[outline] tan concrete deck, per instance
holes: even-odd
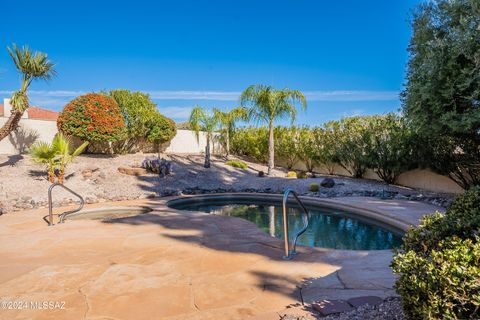
[[[64,224],[48,227],[41,218],[46,214],[46,209],[0,216],[0,300],[39,302],[46,301],[65,302],[64,309],[44,310],[0,310],[0,319],[244,319],[252,317],[259,319],[278,319],[278,312],[302,300],[307,302],[322,298],[346,298],[364,295],[390,296],[396,294],[392,288],[394,278],[388,266],[392,255],[390,251],[348,251],[302,248],[294,261],[283,261],[281,257],[283,252],[282,241],[268,236],[251,223],[241,219],[172,210],[165,206],[166,199],[96,204],[90,207],[125,205],[147,205],[155,208],[153,212],[108,222],[85,220],[68,221]],[[329,200],[378,211],[414,222],[421,214],[435,211],[436,207],[416,202],[346,198]]]

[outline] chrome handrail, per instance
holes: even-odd
[[[76,209],[64,212],[59,216],[59,223],[63,223],[66,216],[70,214],[75,213],[79,211],[83,208],[84,204],[84,200],[82,196],[72,190],[64,185],[59,183],[54,183],[49,187],[48,194],[49,216],[49,223],[48,221],[49,226],[53,226],[54,225],[53,220],[53,208],[52,195],[52,191],[56,186],[60,186],[80,199],[80,204],[78,208]]]
[[[284,193],[283,200],[283,208],[284,230],[285,254],[282,259],[288,260],[292,259],[296,252],[296,244],[299,236],[303,234],[307,230],[309,223],[308,219],[310,214],[300,199],[295,191],[291,189],[287,189]],[[304,213],[303,218],[304,226],[295,236],[293,240],[292,246],[292,250],[289,250],[288,222],[287,217],[287,205],[288,199],[290,194],[292,194],[302,209]]]

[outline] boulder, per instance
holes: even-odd
[[[333,188],[335,185],[335,181],[331,178],[326,178],[319,184],[323,187],[328,188]]]
[[[121,173],[129,175],[136,176],[147,175],[147,170],[143,168],[133,167],[118,167],[118,171]]]

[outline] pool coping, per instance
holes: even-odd
[[[340,202],[343,198],[333,198],[327,199],[308,196],[299,196],[299,197],[305,205],[325,207],[330,209],[346,211],[377,222],[383,223],[395,229],[405,232],[411,227],[417,225],[387,211],[375,208],[369,208],[359,205],[349,204]],[[175,201],[185,199],[206,199],[210,198],[221,199],[227,199],[231,198],[242,199],[267,200],[282,201],[283,195],[279,194],[263,193],[210,193],[212,194],[190,195],[167,197],[165,205],[173,210],[174,208],[169,207],[169,203]],[[381,200],[385,202],[390,200]]]

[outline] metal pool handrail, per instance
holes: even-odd
[[[296,253],[296,244],[299,236],[303,234],[307,229],[309,224],[308,220],[309,216],[309,212],[308,211],[300,199],[295,191],[291,189],[287,189],[284,193],[283,200],[283,212],[284,230],[285,252],[285,256],[282,258],[286,260],[291,260]],[[294,236],[292,246],[292,250],[289,250],[288,224],[287,215],[287,205],[288,199],[290,194],[292,194],[304,213],[303,217],[304,227]]]
[[[64,185],[59,183],[54,183],[49,187],[48,194],[49,216],[49,223],[48,221],[49,226],[53,226],[54,225],[53,220],[53,210],[52,195],[52,191],[56,186],[60,186],[67,191],[79,198],[80,202],[80,204],[78,208],[70,211],[63,212],[59,217],[59,223],[63,223],[66,216],[70,214],[75,213],[79,211],[83,208],[84,204],[84,200],[82,196],[72,190]]]

